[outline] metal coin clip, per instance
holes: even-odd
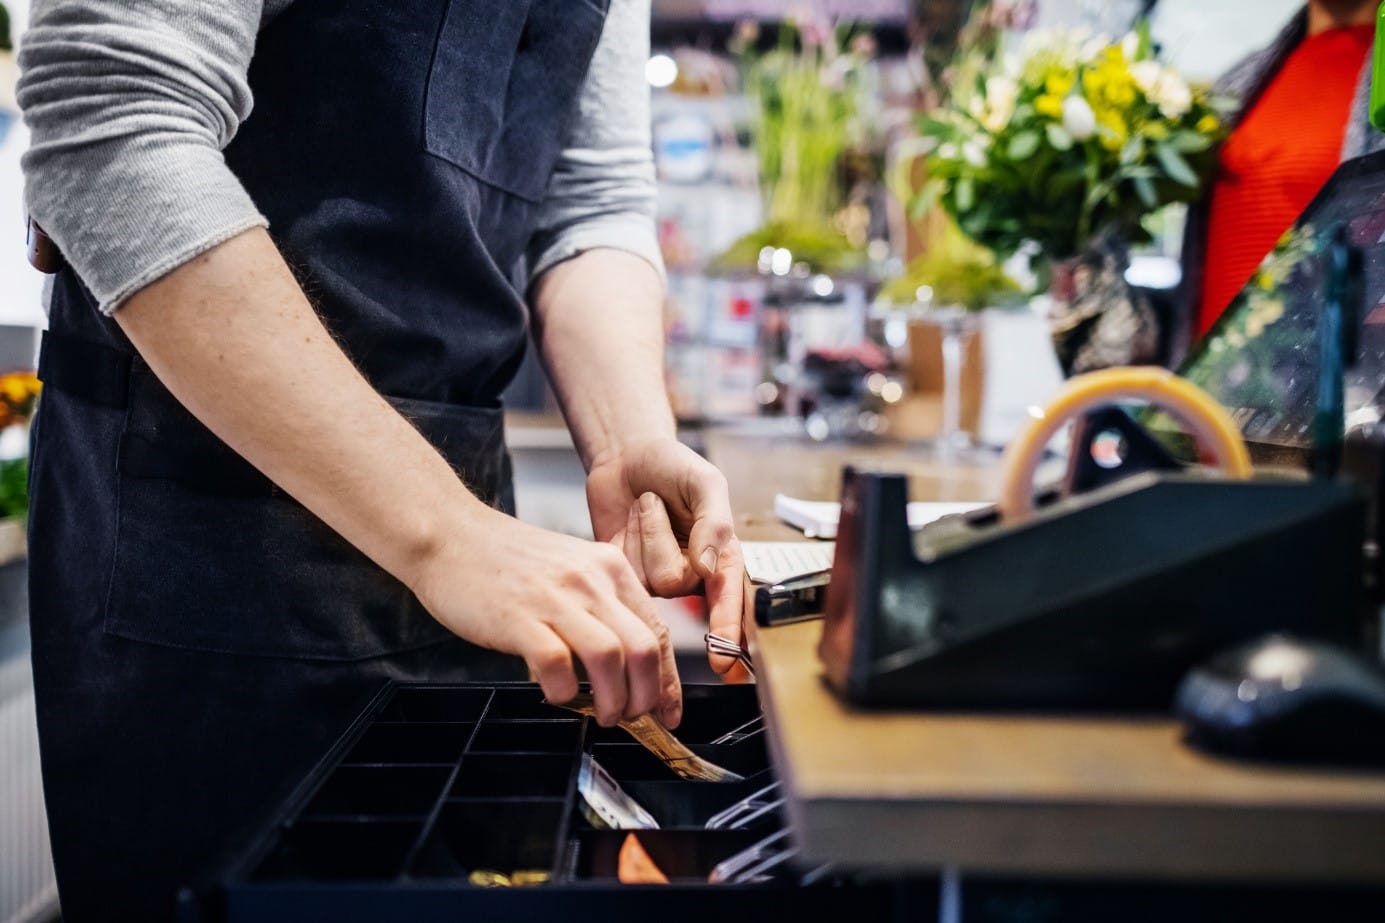
[[[709,653],[732,657],[741,663],[752,676],[754,675],[753,663],[747,650],[731,640],[709,632],[704,637]]]

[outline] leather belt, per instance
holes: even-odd
[[[29,262],[38,270],[46,274],[56,274],[66,266],[66,260],[58,246],[30,216],[28,222],[26,242]]]

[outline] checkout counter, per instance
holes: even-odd
[[[1171,716],[1068,715],[860,709],[846,704],[826,684],[818,652],[823,625],[820,619],[758,628],[753,617],[746,619],[773,758],[785,790],[787,814],[804,862],[867,866],[899,873],[941,873],[948,888],[972,877],[1061,881],[1080,896],[1080,883],[1125,883],[1124,900],[1139,901],[1140,881],[1155,898],[1173,884],[1385,883],[1385,771],[1284,768],[1212,757],[1186,744],[1182,725]],[[713,432],[708,438],[709,457],[729,475],[742,538],[773,542],[803,537],[774,518],[766,491],[779,489],[807,499],[836,499],[844,463],[908,473],[913,501],[966,501],[993,497],[999,486],[997,468],[941,465],[896,447],[881,450],[808,447],[772,438]],[[778,489],[753,476],[755,470],[774,470]],[[1053,906],[1061,891],[1050,891],[1044,900]]]
[[[828,687],[818,652],[822,619],[761,628],[747,616],[754,684],[688,686],[680,738],[697,754],[743,777],[727,784],[679,780],[628,736],[548,705],[534,686],[397,686],[383,690],[256,840],[186,896],[183,919],[224,923],[314,919],[448,921],[793,919],[936,920],[940,923],[1056,923],[1060,921],[1375,920],[1385,905],[1385,771],[1275,766],[1213,757],[1189,745],[1177,720],[1157,713],[1036,713],[857,708]],[[907,473],[912,499],[964,501],[993,497],[1000,484],[995,465],[933,462],[908,445],[824,445],[753,429],[706,430],[703,448],[729,477],[740,535],[747,540],[803,540],[772,514],[775,491],[821,501],[836,498],[845,465]],[[581,804],[585,754],[659,821],[638,840],[671,881],[656,885],[628,883],[621,854],[628,832],[595,824]]]
[[[1360,412],[1378,407],[1385,374],[1385,311],[1374,300],[1359,319],[1343,315],[1353,298],[1337,272],[1354,264],[1367,292],[1385,291],[1385,153],[1349,165],[1306,213],[1293,247],[1302,271],[1280,273],[1276,288],[1256,281],[1178,378],[1163,372],[1119,373],[1161,394],[1184,422],[1210,426],[1222,478],[1186,469],[1131,419],[1083,417],[1071,436],[1062,491],[1034,490],[1029,462],[941,461],[906,443],[824,444],[751,425],[704,431],[700,448],[727,475],[742,540],[802,539],[774,516],[774,494],[844,502],[825,618],[762,626],[751,604],[745,622],[755,685],[688,685],[680,746],[719,767],[717,781],[695,781],[624,734],[545,702],[534,685],[386,687],[254,842],[186,898],[185,919],[230,922],[335,918],[359,920],[690,920],[756,916],[1036,923],[1067,921],[1385,919],[1385,768],[1231,758],[1194,745],[1170,707],[1174,681],[1230,640],[1294,626],[1342,641],[1365,620],[1356,605],[1363,578],[1363,532],[1381,544],[1381,506],[1366,511],[1358,488],[1385,485],[1385,434]],[[606,779],[655,821],[635,838],[665,881],[627,875],[628,814],[603,815],[588,795]],[[1254,468],[1244,443],[1289,451],[1310,434],[1316,480]],[[904,508],[908,501],[999,501],[997,509],[942,520],[911,535]],[[1113,430],[1135,467],[1112,478],[1082,463]],[[1085,414],[1084,382],[1073,381],[1034,426],[1039,450],[1064,401]],[[1312,375],[1315,368],[1340,370],[1346,353],[1363,359],[1350,374]],[[1364,251],[1364,264],[1344,263],[1344,239]],[[980,670],[951,654],[997,654]],[[1364,457],[1370,464],[1349,483],[1336,474]],[[1342,445],[1347,422],[1374,436]],[[1311,342],[1325,344],[1317,364],[1303,359]],[[1228,344],[1258,342],[1227,362]],[[1278,316],[1266,319],[1265,297],[1279,300]]]
[[[1233,636],[1249,637],[1254,618],[1352,645],[1381,600],[1382,408],[1385,366],[1385,155],[1372,155],[1341,167],[1182,369],[1175,388],[1193,383],[1212,396],[1221,418],[1224,472],[1240,466],[1255,497],[1228,483],[1186,482],[1151,439],[1142,487],[1123,487],[1069,461],[1066,497],[1029,519],[1041,529],[1004,529],[1015,464],[943,464],[901,447],[823,447],[729,430],[709,434],[706,454],[728,475],[743,540],[802,539],[770,514],[775,491],[808,500],[843,500],[844,510],[825,621],[758,625],[749,596],[746,623],[769,742],[799,863],[942,877],[942,920],[1172,919],[1385,919],[1385,765],[1253,759],[1198,747],[1172,707],[1172,678],[1187,674],[1197,644],[1215,652]],[[1123,686],[1118,675],[1092,685],[977,686],[952,692],[936,678],[910,686],[929,667],[968,684],[968,662],[999,672],[1088,644],[1100,650],[1070,672],[1099,672],[1099,658],[1123,653],[1103,624],[1140,619],[1145,633],[1123,651],[1132,674],[1165,655],[1168,663]],[[909,542],[904,501],[993,501],[999,498],[1002,522],[974,522]],[[1078,459],[1106,434],[1090,415],[1069,442],[1069,459]],[[1118,434],[1132,451],[1169,420],[1147,414]],[[1035,629],[1007,619],[1005,592],[984,585],[1017,581],[1010,608],[1029,607]],[[906,475],[878,478],[843,489],[846,466]],[[1343,492],[1346,480],[1372,498],[1368,513]],[[1025,599],[1023,589],[1040,586],[1063,602]],[[860,655],[869,630],[879,643]],[[1358,609],[1363,579],[1371,599]],[[1195,406],[1173,415],[1187,424]]]

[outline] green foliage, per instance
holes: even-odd
[[[28,457],[23,457],[0,462],[0,518],[27,516],[29,504],[28,487]]]
[[[738,239],[712,261],[711,268],[724,271],[756,266],[761,252],[765,247],[784,248],[792,252],[795,262],[803,262],[822,272],[848,272],[860,268],[864,263],[864,255],[860,248],[853,247],[845,235],[830,225],[788,222],[778,222],[768,224]]]
[[[881,290],[880,297],[886,303],[907,306],[916,302],[919,288],[926,286],[932,290],[931,304],[942,306],[959,305],[973,311],[1010,305],[1021,300],[1023,293],[1018,285],[1003,269],[992,252],[971,242],[949,222],[934,238],[925,252],[909,263],[903,275],[890,281]]]
[[[10,15],[4,4],[0,1],[0,52],[13,51],[13,46]]]
[[[764,198],[765,226],[735,243],[713,262],[718,268],[755,266],[761,246],[785,247],[817,269],[832,271],[861,261],[860,247],[831,227],[834,215],[844,206],[843,176],[848,158],[863,133],[860,121],[860,71],[869,56],[869,41],[854,39],[850,27],[834,28],[822,22],[806,21],[800,24],[789,18],[780,29],[776,46],[764,54],[753,53],[753,41],[744,42],[739,50],[745,92],[752,106],[751,135],[758,161],[761,191]]]
[[[1012,253],[1028,239],[1037,243],[1047,259],[1073,257],[1100,232],[1113,231],[1131,243],[1147,239],[1141,219],[1164,205],[1196,199],[1215,164],[1215,145],[1225,136],[1224,104],[1191,85],[1154,58],[1147,28],[1143,26],[1120,42],[1095,40],[1067,32],[1030,32],[1016,55],[1003,61],[984,55],[985,69],[972,69],[964,86],[954,87],[947,105],[921,118],[928,182],[912,203],[917,214],[940,205],[973,240],[1002,254]]]

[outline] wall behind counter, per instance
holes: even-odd
[[[17,115],[11,122],[6,136],[0,143],[0,325],[27,328],[41,327],[46,323],[41,302],[43,277],[28,265],[25,248],[25,211],[23,203],[20,157],[28,142],[28,133]],[[12,30],[17,38],[27,25],[29,0],[4,0],[12,18]]]

